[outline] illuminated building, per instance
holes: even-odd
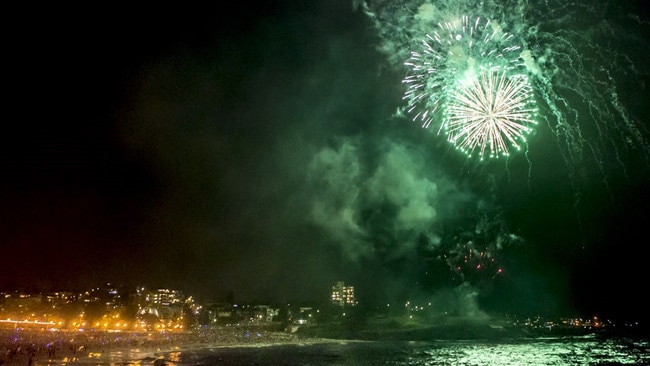
[[[181,317],[185,298],[182,291],[161,288],[153,291],[147,291],[143,288],[138,288],[138,296],[141,305],[140,309],[149,313],[152,313],[151,309],[155,309],[156,315],[164,319],[175,319]]]
[[[184,296],[182,292],[177,290],[163,289],[162,288],[150,293],[150,299],[154,306],[158,306],[162,307],[167,306],[182,304],[184,300]]]
[[[350,306],[355,306],[356,303],[354,293],[354,286],[345,286],[345,283],[342,281],[338,281],[332,288],[331,298],[331,302],[333,305],[337,305],[341,307]]]
[[[18,293],[14,294],[4,294],[4,307],[8,309],[15,310],[30,311],[42,303],[42,294],[37,294]]]

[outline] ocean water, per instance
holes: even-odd
[[[32,366],[47,365],[65,365],[84,364],[117,366],[134,365],[290,365],[355,365],[359,366],[382,365],[587,365],[650,365],[650,343],[649,339],[618,337],[601,337],[593,335],[562,337],[548,337],[493,341],[465,341],[461,340],[427,341],[357,341],[327,340],[316,342],[289,344],[260,344],[236,347],[207,346],[202,348],[146,355],[138,352],[111,352],[100,356],[49,363],[45,360],[33,362]]]

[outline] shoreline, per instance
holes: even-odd
[[[395,328],[385,327],[377,328],[369,327],[352,330],[342,326],[303,326],[295,332],[280,332],[277,327],[254,325],[239,325],[200,329],[184,332],[94,332],[80,333],[67,331],[11,330],[0,330],[0,366],[25,365],[29,366],[81,364],[108,365],[112,364],[131,365],[171,365],[178,363],[183,353],[209,353],[228,348],[257,348],[289,345],[306,346],[322,344],[385,341],[478,340],[499,340],[526,339],[551,336],[558,337],[593,335],[598,337],[640,335],[635,332],[631,334],[612,329],[602,332],[557,329],[552,331],[547,329],[534,331],[483,325],[470,327],[466,324]]]
[[[238,326],[234,327],[223,327],[182,333],[174,332],[125,332],[113,333],[103,332],[81,333],[60,331],[56,332],[33,330],[0,330],[0,366],[23,365],[33,366],[57,364],[62,365],[71,363],[82,364],[108,364],[114,362],[127,364],[138,361],[148,365],[161,358],[165,362],[170,362],[181,353],[222,348],[269,347],[284,345],[308,345],[344,341],[314,337],[304,337],[289,333],[269,330],[264,327],[254,326]]]

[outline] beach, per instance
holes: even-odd
[[[115,363],[132,364],[153,364],[159,360],[169,363],[182,352],[222,347],[268,346],[286,344],[311,344],[328,341],[323,339],[299,337],[295,334],[278,331],[273,328],[258,325],[246,326],[235,325],[200,329],[183,332],[84,332],[27,330],[17,329],[0,331],[0,365],[23,365],[34,366],[55,364],[60,365],[73,364],[111,364]]]
[[[315,365],[343,364],[372,365],[389,360],[398,364],[407,363],[417,365],[431,364],[432,360],[443,363],[453,360],[469,360],[457,364],[513,364],[567,365],[596,364],[625,360],[626,364],[645,364],[648,360],[648,335],[642,330],[620,331],[613,329],[605,331],[574,331],[545,329],[536,331],[483,324],[410,325],[401,327],[380,322],[372,323],[360,329],[351,329],[341,324],[328,324],[317,326],[305,326],[294,332],[281,331],[278,325],[241,324],[212,327],[200,327],[184,332],[101,332],[90,331],[80,332],[12,329],[0,330],[0,365],[52,366],[81,365],[110,366],[143,365],[248,365],[252,364]],[[499,353],[498,363],[493,359],[474,362],[482,357],[495,356],[495,352]]]

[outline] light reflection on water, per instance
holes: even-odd
[[[150,350],[142,350],[138,348],[126,349],[112,350],[104,352],[90,352],[86,355],[79,357],[73,357],[67,356],[60,359],[43,359],[35,358],[30,365],[34,366],[67,366],[71,365],[124,366],[132,365],[137,366],[152,365],[154,361],[158,358],[154,356]],[[174,355],[171,360],[179,360],[180,352],[172,352],[167,355]],[[22,362],[17,359],[15,365],[28,365],[27,361]],[[2,365],[5,366],[13,365],[14,363]]]
[[[180,350],[158,354],[132,349],[92,355],[82,358],[49,363],[45,360],[33,362],[33,366],[52,365],[142,366],[147,365],[158,365],[160,356],[169,365],[312,365],[411,365],[415,366],[434,365],[610,365],[650,365],[650,343],[647,339],[603,338],[592,336],[576,337],[522,339],[496,342],[484,341],[419,341],[415,342],[383,341],[330,341],[313,344],[262,345],[242,347],[207,347],[190,350]]]
[[[556,339],[538,339],[527,342],[505,343],[492,344],[488,343],[469,343],[437,347],[415,354],[412,359],[414,365],[446,364],[461,365],[592,365],[617,363],[618,364],[631,364],[646,365],[650,360],[650,349],[648,341],[611,340],[601,340],[593,338],[586,338]]]

